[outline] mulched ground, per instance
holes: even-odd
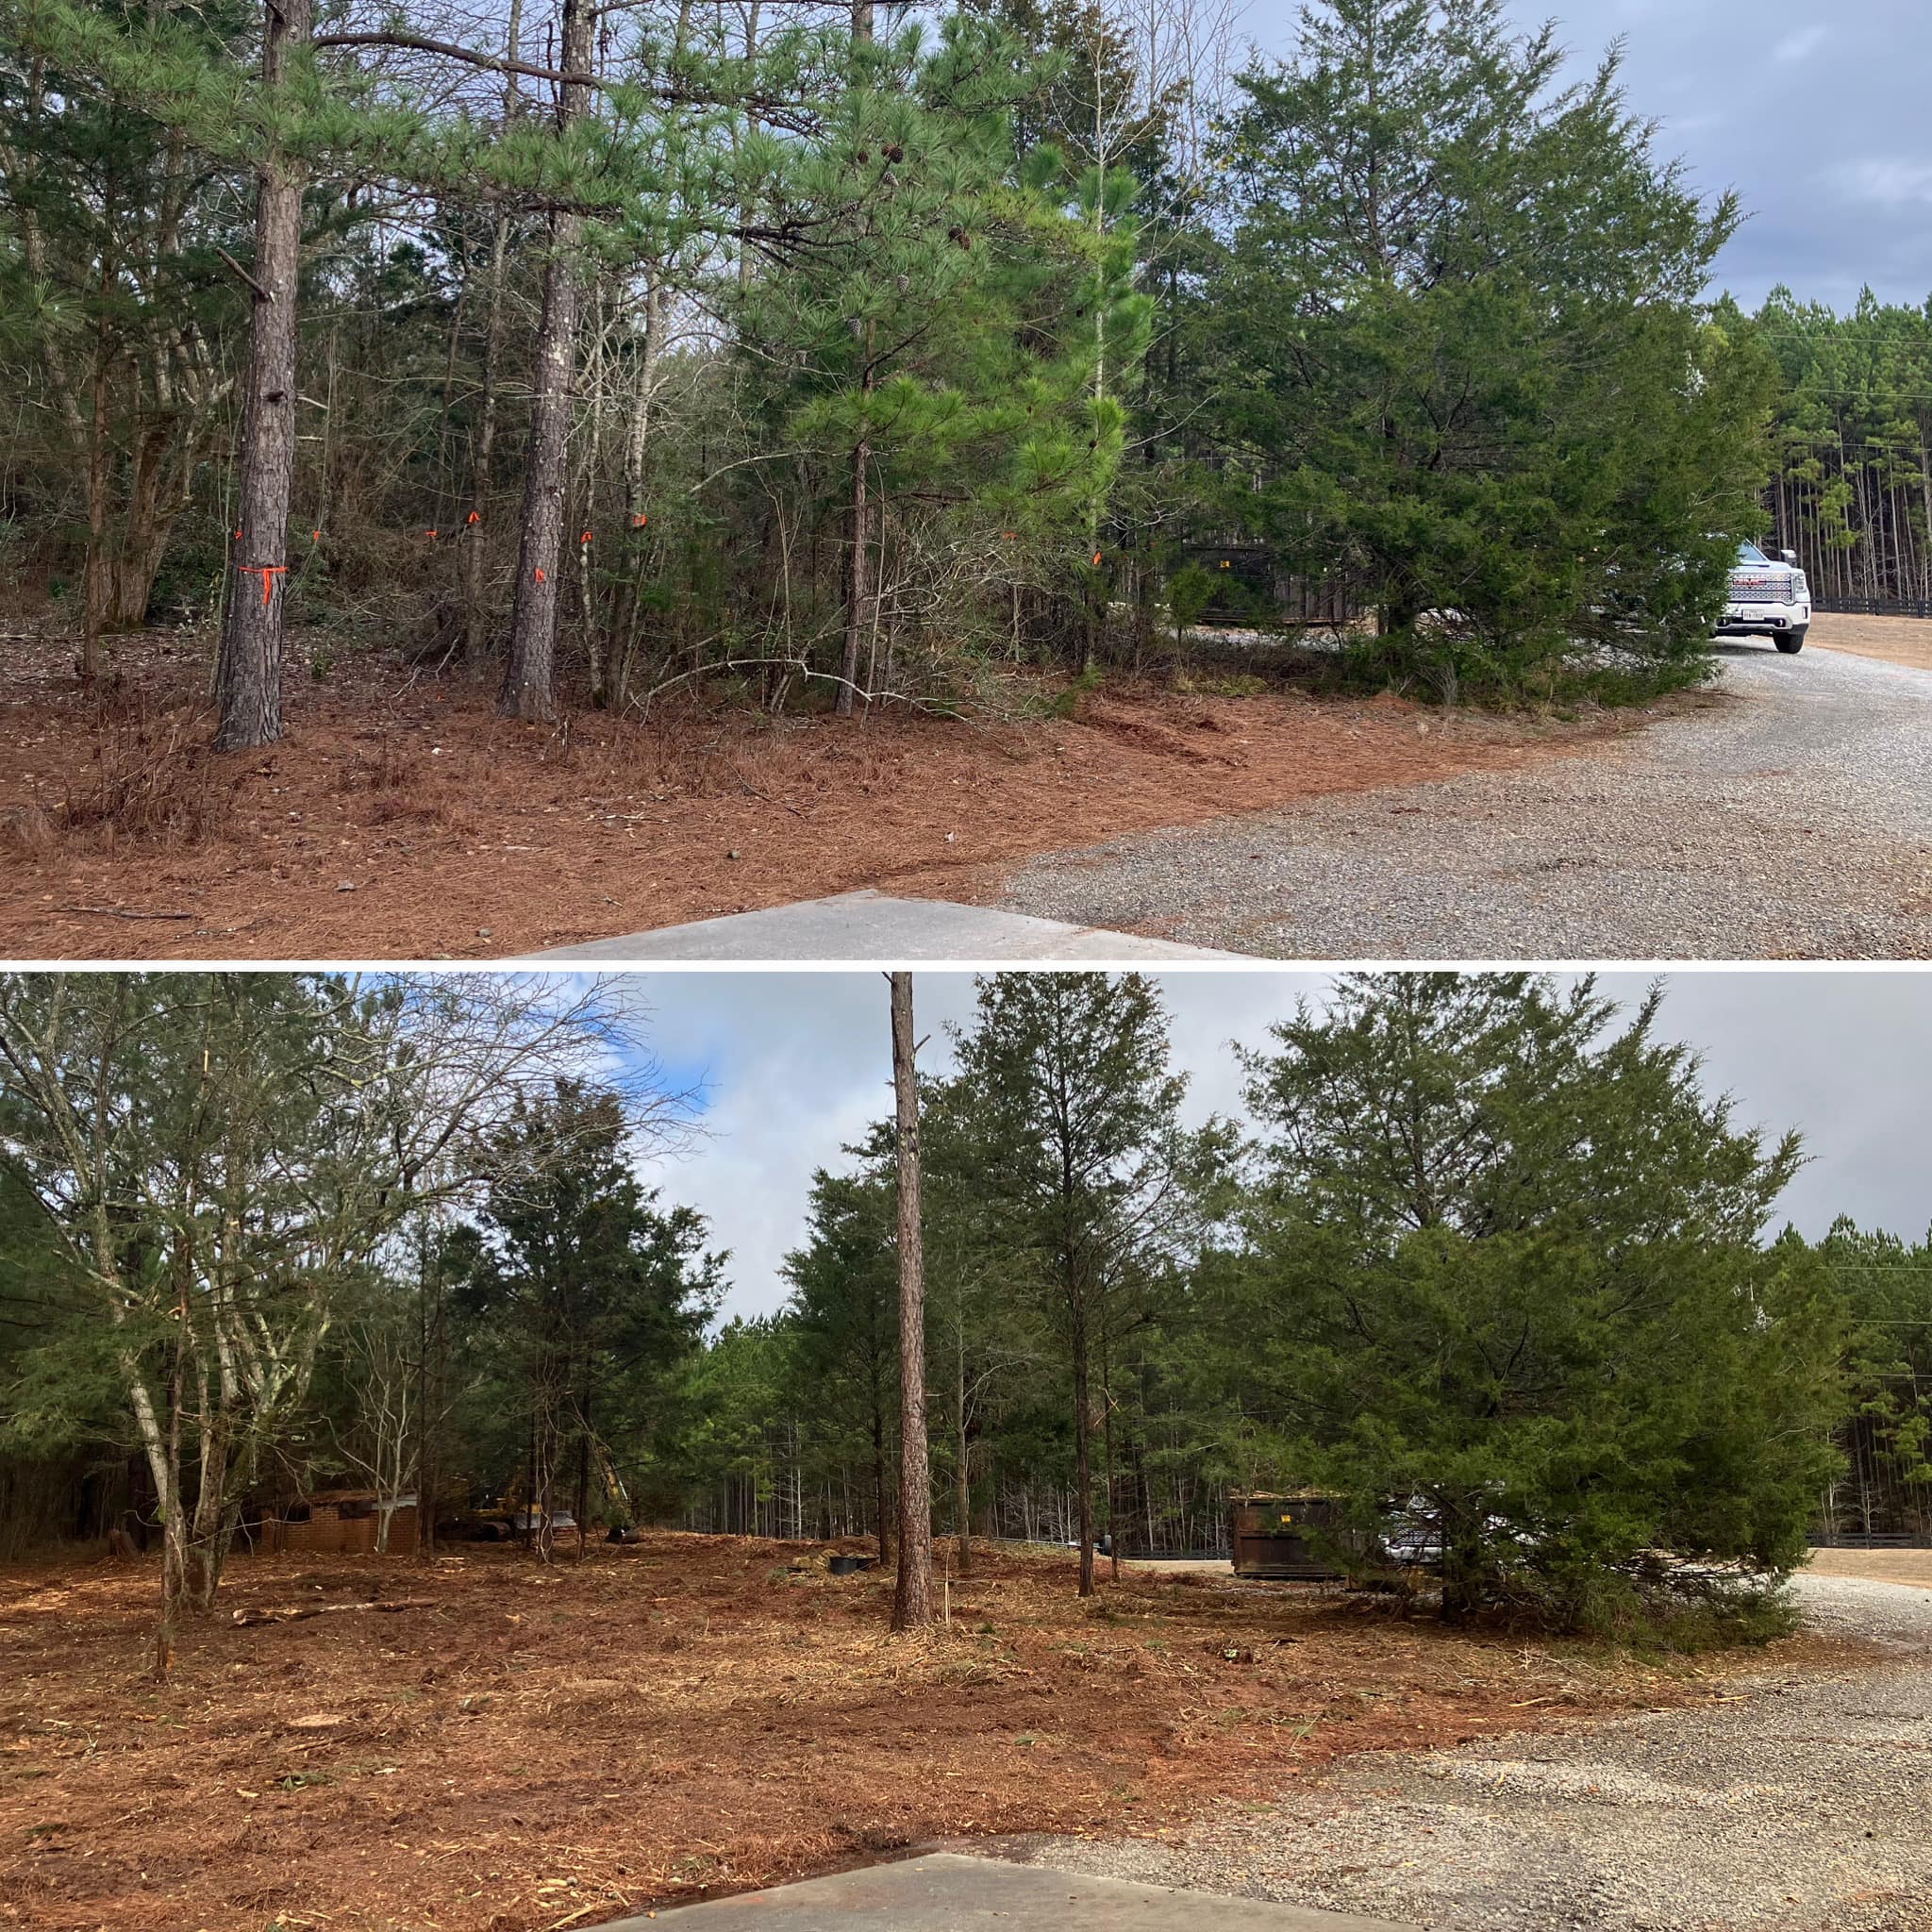
[[[288,741],[264,755],[208,755],[208,640],[191,632],[156,632],[114,645],[117,683],[105,703],[78,691],[69,642],[53,636],[0,638],[0,958],[488,958],[863,887],[937,896],[1040,852],[1332,793],[1528,762],[1597,741],[1631,721],[1595,717],[1559,721],[1434,711],[1390,696],[1364,703],[1282,691],[1223,697],[1121,685],[1081,699],[1074,719],[989,724],[883,710],[867,719],[771,718],[724,705],[659,715],[647,726],[580,709],[553,730],[499,722],[489,692],[459,675],[432,677],[378,652],[340,653],[325,682],[290,676]]]
[[[261,1928],[547,1932],[866,1859],[924,1840],[1028,1832],[1165,1836],[1218,1797],[1263,1796],[1346,1752],[1435,1749],[1508,1730],[1573,1727],[1604,1711],[1679,1706],[1713,1698],[1729,1673],[1766,1668],[1765,1652],[1658,1669],[1591,1648],[1451,1632],[1314,1588],[1130,1574],[1083,1607],[1070,1557],[999,1553],[953,1584],[951,1628],[898,1639],[888,1634],[889,1577],[831,1578],[815,1546],[666,1534],[545,1569],[522,1552],[474,1547],[440,1560],[277,1557],[235,1561],[214,1624],[189,1633],[165,1688],[143,1676],[157,1583],[149,1564],[42,1564],[0,1579],[0,1924],[50,1932],[261,1932]],[[430,1599],[415,1609],[236,1627],[234,1610],[378,1598]],[[1774,1646],[1774,1663],[1790,1669],[1850,1655],[1817,1638]]]

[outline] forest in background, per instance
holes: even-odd
[[[1742,211],[1695,198],[1621,94],[1615,58],[1569,86],[1550,35],[1515,36],[1493,0],[1321,0],[1286,61],[1241,49],[1228,0],[975,0],[915,15],[866,0],[666,0],[500,8],[5,0],[0,20],[0,363],[12,402],[0,439],[0,572],[89,679],[110,673],[113,639],[148,622],[181,625],[204,653],[223,746],[279,738],[281,672],[325,680],[345,653],[377,648],[491,685],[510,716],[707,696],[841,711],[888,694],[950,707],[989,701],[1019,665],[1079,672],[1171,654],[1201,613],[1361,612],[1340,669],[1454,697],[1609,675],[1651,688],[1700,675],[1733,533],[1760,526],[1780,335],[1708,299],[1710,268]],[[1885,514],[1918,520],[1900,467],[1884,489],[1806,481],[1824,550],[1862,570]]]
[[[1841,317],[1778,289],[1754,320],[1781,371],[1780,400],[1774,430],[1774,474],[1767,503],[1779,541],[1799,553],[1817,598],[1828,607],[1874,608],[1932,600],[1932,300],[1918,308],[1879,303],[1868,291],[1852,313]]]
[[[1840,1224],[1816,1244],[1770,1224],[1801,1147],[1738,1127],[1654,1016],[1523,974],[1353,976],[1243,1049],[1246,1123],[1186,1124],[1158,987],[1136,975],[1008,974],[986,980],[948,1052],[929,1041],[919,1093],[931,1521],[960,1569],[989,1535],[1151,1554],[1221,1546],[1229,1491],[1317,1486],[1341,1496],[1365,1534],[1395,1505],[1446,1552],[1441,1604],[1567,1628],[1626,1629],[1656,1610],[1655,1549],[1784,1571],[1814,1535],[1932,1533],[1932,1250]],[[658,1074],[623,990],[476,974],[357,983],[308,974],[15,975],[0,983],[0,1522],[8,1554],[116,1530],[162,1554],[172,1627],[211,1607],[229,1554],[317,1489],[426,1497],[425,1547],[473,1534],[486,1512],[553,1561],[578,1547],[566,1517],[598,1536],[641,1524],[810,1539],[868,1537],[892,1557],[901,1402],[894,1125],[887,1116],[814,1181],[775,1314],[720,1324],[730,1240],[646,1179],[700,1124]]]

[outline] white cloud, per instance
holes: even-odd
[[[1932,163],[1894,158],[1873,158],[1830,170],[1830,178],[1844,192],[1857,199],[1886,207],[1897,208],[1911,205],[1932,206]]]
[[[1797,30],[1779,41],[1772,49],[1772,59],[1781,63],[1794,63],[1804,60],[1824,44],[1829,37],[1829,28],[1824,25],[1819,24]]]

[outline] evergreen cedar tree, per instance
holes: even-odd
[[[1567,990],[1518,974],[1396,974],[1346,979],[1333,1006],[1279,1024],[1269,1048],[1246,1055],[1249,1105],[1261,1124],[1260,1186],[1241,1207],[1221,1274],[1242,1337],[1238,1372],[1250,1415],[1264,1416],[1274,1460],[1345,1496],[1362,1531],[1395,1506],[1442,1556],[1444,1615],[1514,1605],[1569,1627],[1612,1627],[1641,1612],[1645,1553],[1660,1550],[1777,1574],[1802,1561],[1809,1522],[1840,1462],[1830,1438],[1845,1410],[1846,1309],[1824,1257],[1793,1234],[1764,1240],[1775,1202],[1802,1161],[1796,1135],[1770,1142],[1704,1091],[1691,1052],[1657,1035],[1657,993],[1625,1018],[1586,980]]]

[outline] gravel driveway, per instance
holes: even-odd
[[[1123,839],[1030,860],[1008,876],[1000,903],[1013,910],[1276,958],[1932,958],[1932,673],[1818,649],[1790,658],[1749,642],[1728,648],[1712,696],[1615,742],[1524,769],[1314,800],[1304,806]]]
[[[1873,1666],[1832,1674],[1768,1675],[1727,1686],[1740,1700],[1615,1720],[1574,1735],[1505,1737],[1449,1753],[1363,1755],[1268,1807],[1226,1807],[1167,1845],[1036,1839],[1008,1841],[1008,1855],[1058,1868],[1357,1911],[1448,1932],[1924,1932],[1932,1926],[1932,1591],[1843,1576],[1803,1575],[1795,1583],[1810,1624],[1880,1645],[1886,1655]]]

